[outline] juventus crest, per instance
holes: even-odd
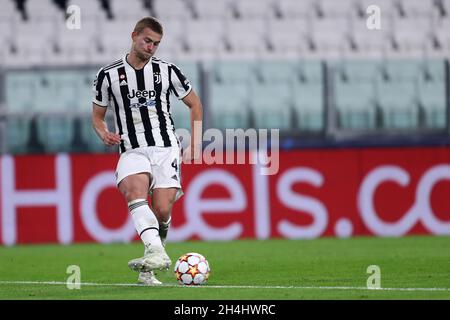
[[[158,72],[156,72],[152,75],[154,76],[154,80],[155,84],[157,84],[161,83],[161,74]]]

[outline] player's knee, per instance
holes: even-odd
[[[128,188],[121,190],[123,195],[125,198],[127,202],[129,202],[138,199],[146,199],[147,197],[147,195],[145,191],[140,190],[140,188],[132,187],[130,188]]]
[[[155,215],[157,215],[159,221],[160,221],[164,222],[169,220],[171,212],[171,206],[170,204],[166,204],[164,205],[158,205],[153,207],[153,208]]]

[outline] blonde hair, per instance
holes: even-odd
[[[161,35],[163,35],[163,29],[162,25],[156,18],[152,17],[146,17],[138,21],[133,31],[139,34],[139,33],[143,31],[143,29],[147,27],[151,29],[153,31]]]

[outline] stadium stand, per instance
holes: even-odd
[[[423,132],[448,131],[450,34],[450,0],[214,0],[48,0],[36,1],[0,0],[0,68],[2,72],[0,79],[0,113],[4,122],[1,147],[4,152],[26,152],[30,145],[39,146],[34,149],[52,152],[76,149],[75,138],[86,143],[81,147],[94,152],[103,152],[107,150],[97,141],[90,128],[89,119],[92,80],[99,67],[120,57],[129,49],[131,30],[138,19],[146,15],[156,15],[162,22],[166,31],[158,53],[161,59],[177,63],[191,81],[205,104],[206,127],[225,128],[279,128],[286,133],[324,133],[334,124],[337,130],[360,132]],[[189,110],[174,98],[171,107],[176,127],[189,128]],[[374,3],[381,9],[381,30],[369,30],[367,26],[368,7]],[[69,29],[66,8],[75,5],[81,9],[81,28]],[[36,132],[36,138],[29,139]]]

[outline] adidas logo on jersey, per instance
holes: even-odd
[[[130,99],[135,98],[154,98],[156,95],[156,91],[154,90],[134,90],[134,89],[126,96]]]

